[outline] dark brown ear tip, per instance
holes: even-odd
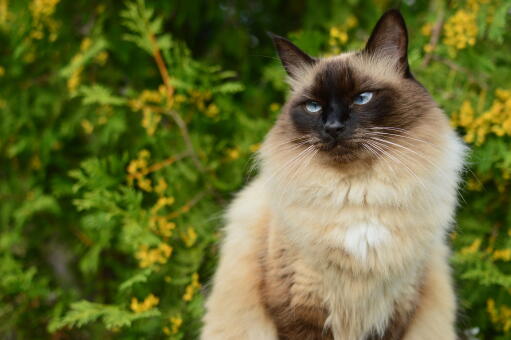
[[[383,20],[390,19],[401,24],[401,25],[405,26],[405,20],[400,10],[396,9],[389,9],[382,15],[380,20]]]
[[[277,38],[275,37],[279,37],[279,36],[273,33],[274,32],[266,31],[266,34],[272,39]]]
[[[273,33],[269,31],[266,31],[267,35],[271,38],[274,44],[275,45],[277,46],[278,44],[283,42],[287,43],[291,43],[289,40],[283,37]]]

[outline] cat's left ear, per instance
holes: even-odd
[[[269,32],[267,33],[272,39],[281,61],[286,71],[290,77],[295,79],[299,78],[301,73],[306,69],[311,66],[315,64],[316,59],[310,56],[304,52],[295,45],[290,41],[282,37]]]
[[[404,76],[407,77],[411,76],[409,68],[407,56],[408,40],[408,35],[406,25],[404,19],[399,10],[391,9],[384,13],[376,25],[365,47],[364,52],[383,58],[390,58],[396,61],[400,71],[402,71]]]

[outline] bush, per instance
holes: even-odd
[[[5,339],[44,338],[66,339],[141,338],[195,339],[199,331],[206,285],[215,268],[221,211],[231,197],[251,177],[249,160],[280,110],[286,91],[284,76],[265,31],[286,35],[311,54],[327,55],[361,47],[388,1],[325,1],[299,0],[286,5],[277,1],[145,1],[47,0],[16,1],[0,0],[0,107],[2,111],[0,143],[1,174],[0,191],[0,335]],[[509,198],[511,167],[511,89],[510,0],[472,0],[451,3],[410,1],[400,6],[407,20],[411,36],[410,61],[416,77],[425,84],[473,149],[457,227],[451,236],[456,250],[453,261],[462,310],[459,329],[468,337],[484,339],[511,339],[511,213]]]

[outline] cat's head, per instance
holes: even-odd
[[[326,58],[315,58],[308,55],[288,40],[278,36],[271,35],[280,59],[288,75],[292,91],[276,127],[285,138],[294,143],[309,146],[334,161],[344,163],[390,153],[389,149],[395,148],[392,144],[396,136],[406,136],[422,120],[428,120],[424,116],[435,108],[436,104],[426,90],[413,76],[409,67],[407,55],[408,37],[404,20],[398,10],[390,10],[383,15],[376,25],[363,50]]]

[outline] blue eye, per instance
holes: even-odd
[[[322,110],[322,108],[320,104],[318,102],[314,101],[308,101],[305,106],[306,110],[310,112],[311,113],[316,113]]]
[[[368,103],[372,98],[373,94],[372,92],[363,92],[356,96],[353,102],[354,104],[361,105]]]

